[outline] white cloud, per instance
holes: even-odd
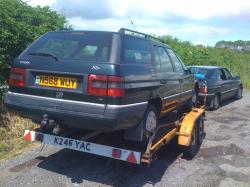
[[[244,10],[249,10],[250,6],[250,0],[156,0],[152,1],[140,0],[128,0],[124,1],[108,0],[111,6],[113,4],[113,9],[117,16],[127,16],[129,12],[135,15],[135,16],[144,13],[146,13],[142,16],[164,17],[164,15],[178,15],[183,16],[194,19],[205,19],[214,17],[219,16],[223,16],[238,15]]]
[[[52,6],[55,2],[57,0],[23,0],[26,2],[30,5],[33,6],[39,6],[37,5],[44,6]]]
[[[223,40],[223,37],[230,38],[238,38],[240,39],[248,37],[245,31],[246,27],[250,28],[250,0],[153,0],[155,1],[147,0],[95,0],[45,0],[41,1],[37,0],[28,0],[28,3],[33,6],[42,5],[48,5],[59,12],[64,14],[75,29],[90,30],[106,30],[117,31],[120,27],[133,28],[129,20],[132,19],[138,31],[152,34],[163,35],[169,34],[184,40],[188,40],[194,43],[214,44],[218,40]],[[239,34],[244,32],[244,36]]]

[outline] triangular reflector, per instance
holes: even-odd
[[[136,157],[135,156],[133,152],[131,152],[127,158],[127,161],[133,163],[137,163]]]
[[[25,135],[25,139],[29,141],[33,141],[31,139],[31,132],[29,132]]]

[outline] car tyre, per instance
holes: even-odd
[[[219,107],[220,103],[220,99],[218,94],[216,94],[213,98],[210,103],[209,109],[212,110],[217,110]]]
[[[192,96],[187,102],[188,103],[184,106],[183,110],[184,108],[184,112],[188,112],[192,110],[192,108],[196,106],[198,101],[198,93],[199,92],[195,91]]]
[[[147,146],[150,138],[156,128],[157,128],[159,120],[159,116],[155,106],[150,104],[149,104],[146,111],[144,115],[143,122],[143,135],[142,142],[143,146]]]
[[[235,99],[241,99],[242,97],[243,88],[241,87],[239,87],[235,96]]]

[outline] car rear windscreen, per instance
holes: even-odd
[[[199,74],[204,76],[205,77],[208,75],[209,69],[197,67],[191,67],[190,70],[192,74]]]
[[[33,54],[36,53],[51,54],[55,56],[59,59],[66,60],[96,61],[104,62],[109,60],[109,56],[111,43],[112,39],[112,33],[92,32],[52,32],[44,35],[31,45],[31,46],[23,55]]]

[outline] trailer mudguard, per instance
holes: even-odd
[[[189,146],[191,142],[191,139],[194,127],[196,124],[197,120],[205,115],[205,109],[203,108],[193,108],[192,111],[186,114],[181,122],[180,127],[180,129],[178,135],[178,144],[184,146]]]

